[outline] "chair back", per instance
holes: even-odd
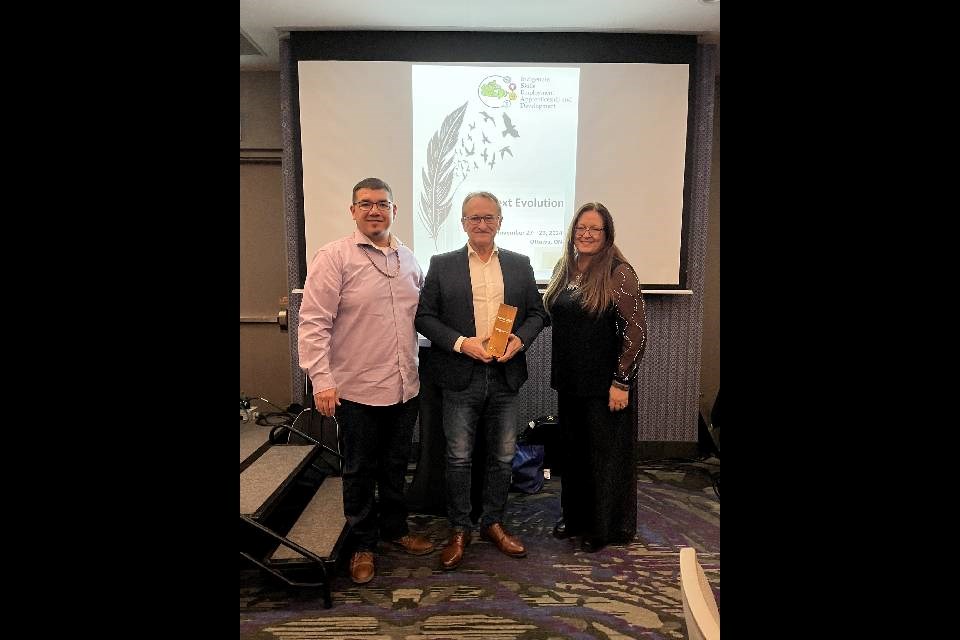
[[[713,591],[697,558],[695,548],[685,547],[680,550],[680,572],[681,594],[685,621],[689,640],[720,640],[720,617]]]

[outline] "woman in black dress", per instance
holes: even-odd
[[[636,397],[630,390],[646,345],[645,307],[637,275],[615,244],[614,222],[607,208],[599,202],[580,206],[567,232],[565,251],[555,268],[543,300],[553,322],[551,386],[557,390],[562,449],[561,500],[563,516],[553,529],[555,537],[581,536],[581,549],[592,553],[609,543],[628,542],[636,533],[635,407]]]

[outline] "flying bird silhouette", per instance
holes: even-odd
[[[475,129],[475,123],[472,123],[468,125],[468,126],[471,131],[474,129]]]
[[[514,137],[519,137],[516,127],[512,125],[510,117],[504,112],[503,117],[504,124],[507,128],[501,133],[505,137],[508,133]]]
[[[483,116],[484,120],[484,121],[489,120],[496,126],[496,124],[495,119],[494,119],[488,114],[484,111],[478,112]]]
[[[513,157],[512,151],[511,150],[509,146],[502,147],[499,151],[501,155],[501,160],[503,160],[505,154],[508,153]]]
[[[476,162],[474,160],[474,169],[478,169],[479,168]]]
[[[482,142],[485,144],[490,144],[491,142],[485,135],[482,131]]]
[[[474,155],[475,149],[475,143],[472,148],[468,150],[467,150],[465,146],[464,147],[464,153],[465,157],[468,157]]]
[[[490,168],[492,169],[494,167],[496,156],[494,155],[496,154],[492,155],[491,160],[489,163]]]
[[[481,155],[485,162],[489,161],[488,160],[488,157],[487,148],[484,148],[483,152]]]

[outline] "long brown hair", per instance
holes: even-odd
[[[574,230],[583,214],[590,211],[596,211],[603,220],[603,246],[591,261],[587,269],[582,275],[577,294],[582,308],[594,315],[599,314],[615,303],[612,272],[616,266],[628,262],[615,243],[615,232],[613,219],[608,209],[601,202],[590,202],[579,207],[566,232],[565,252],[556,265],[550,282],[544,295],[544,304],[548,312],[559,294],[574,278],[577,270],[577,254],[574,242]]]

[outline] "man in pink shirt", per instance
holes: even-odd
[[[419,403],[418,346],[414,320],[424,276],[412,252],[389,231],[397,214],[390,187],[378,178],[365,178],[354,187],[350,211],[358,229],[353,234],[323,246],[312,259],[308,269],[300,315],[298,342],[299,362],[313,384],[315,407],[324,416],[336,416],[342,441],[344,514],[350,524],[354,551],[350,563],[351,579],[358,584],[368,583],[375,575],[374,552],[380,539],[390,541],[416,556],[434,551],[431,541],[409,533],[404,495],[404,480]]]

